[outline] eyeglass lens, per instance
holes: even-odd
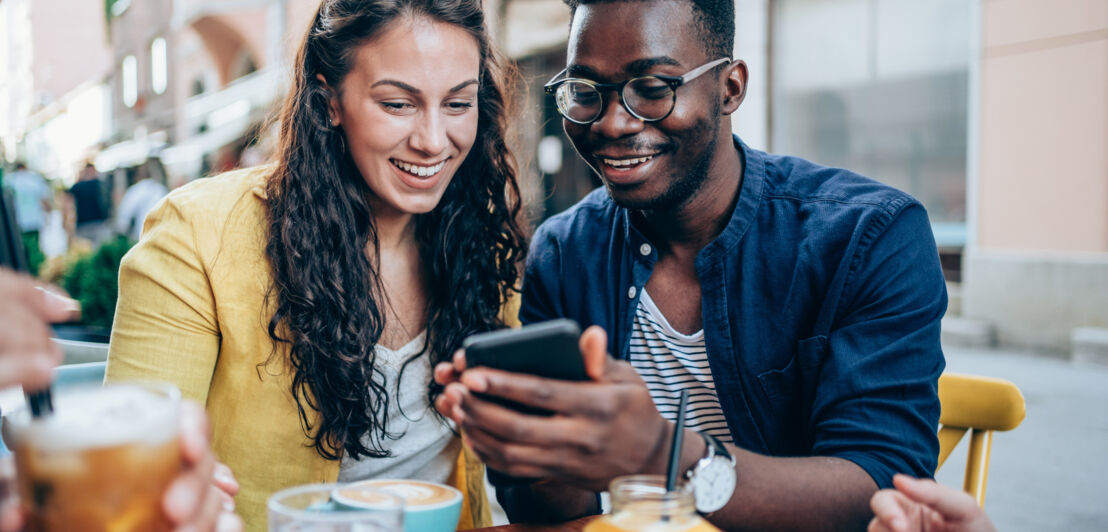
[[[645,120],[659,120],[668,115],[674,104],[674,91],[667,82],[652,76],[632,79],[623,87],[622,94],[624,104],[633,115]],[[575,122],[586,123],[597,119],[603,111],[603,99],[601,94],[591,83],[575,80],[568,80],[558,87],[556,96],[557,104],[564,115]]]

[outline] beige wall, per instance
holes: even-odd
[[[1065,355],[1070,352],[1072,331],[1079,327],[1108,328],[1108,0],[981,0],[982,53],[980,59],[978,165],[976,232],[964,259],[963,316],[993,325],[998,343]]]
[[[1078,252],[1108,252],[1108,0],[984,0],[982,6],[983,55],[981,59],[980,171],[977,244],[983,250]]]

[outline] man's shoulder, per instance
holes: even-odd
[[[766,174],[765,198],[772,200],[817,204],[833,208],[860,210],[879,210],[892,214],[911,204],[920,203],[909,194],[894,187],[846,169],[824,166],[797,156],[764,154]]]
[[[536,243],[553,240],[562,243],[582,238],[594,239],[600,237],[605,237],[606,233],[601,228],[610,226],[612,222],[619,214],[620,210],[611,199],[605,187],[600,187],[591,192],[571,207],[551,217],[542,223],[536,231],[534,239]]]

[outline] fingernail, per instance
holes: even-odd
[[[229,499],[225,501],[224,502],[223,507],[223,511],[226,512],[234,512],[235,508],[235,504],[233,500]]]
[[[481,373],[471,373],[465,384],[469,390],[480,393],[486,392],[488,388],[488,381]]]
[[[63,312],[70,313],[79,312],[81,308],[80,303],[76,300],[56,293],[44,287],[39,286],[38,289],[43,293],[45,302],[50,311],[55,312]]]
[[[219,482],[224,484],[233,485],[237,486],[237,482],[232,476],[225,473],[226,472],[218,471],[214,473],[215,479]]]

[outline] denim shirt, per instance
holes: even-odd
[[[894,472],[929,478],[936,467],[938,444],[936,433],[940,410],[936,382],[945,365],[940,343],[940,320],[947,306],[946,289],[930,224],[923,206],[908,194],[845,170],[823,167],[795,157],[773,155],[750,149],[735,136],[735,145],[744,161],[741,190],[727,227],[696,256],[695,266],[701,287],[701,312],[708,358],[721,406],[736,445],[753,452],[774,456],[832,456],[852,461],[869,473],[879,487],[890,487]],[[520,314],[523,324],[566,316],[583,326],[601,325],[609,334],[609,353],[627,360],[634,312],[657,259],[656,247],[633,225],[627,209],[615,205],[605,190],[599,188],[568,210],[546,221],[535,233],[526,268]]]

